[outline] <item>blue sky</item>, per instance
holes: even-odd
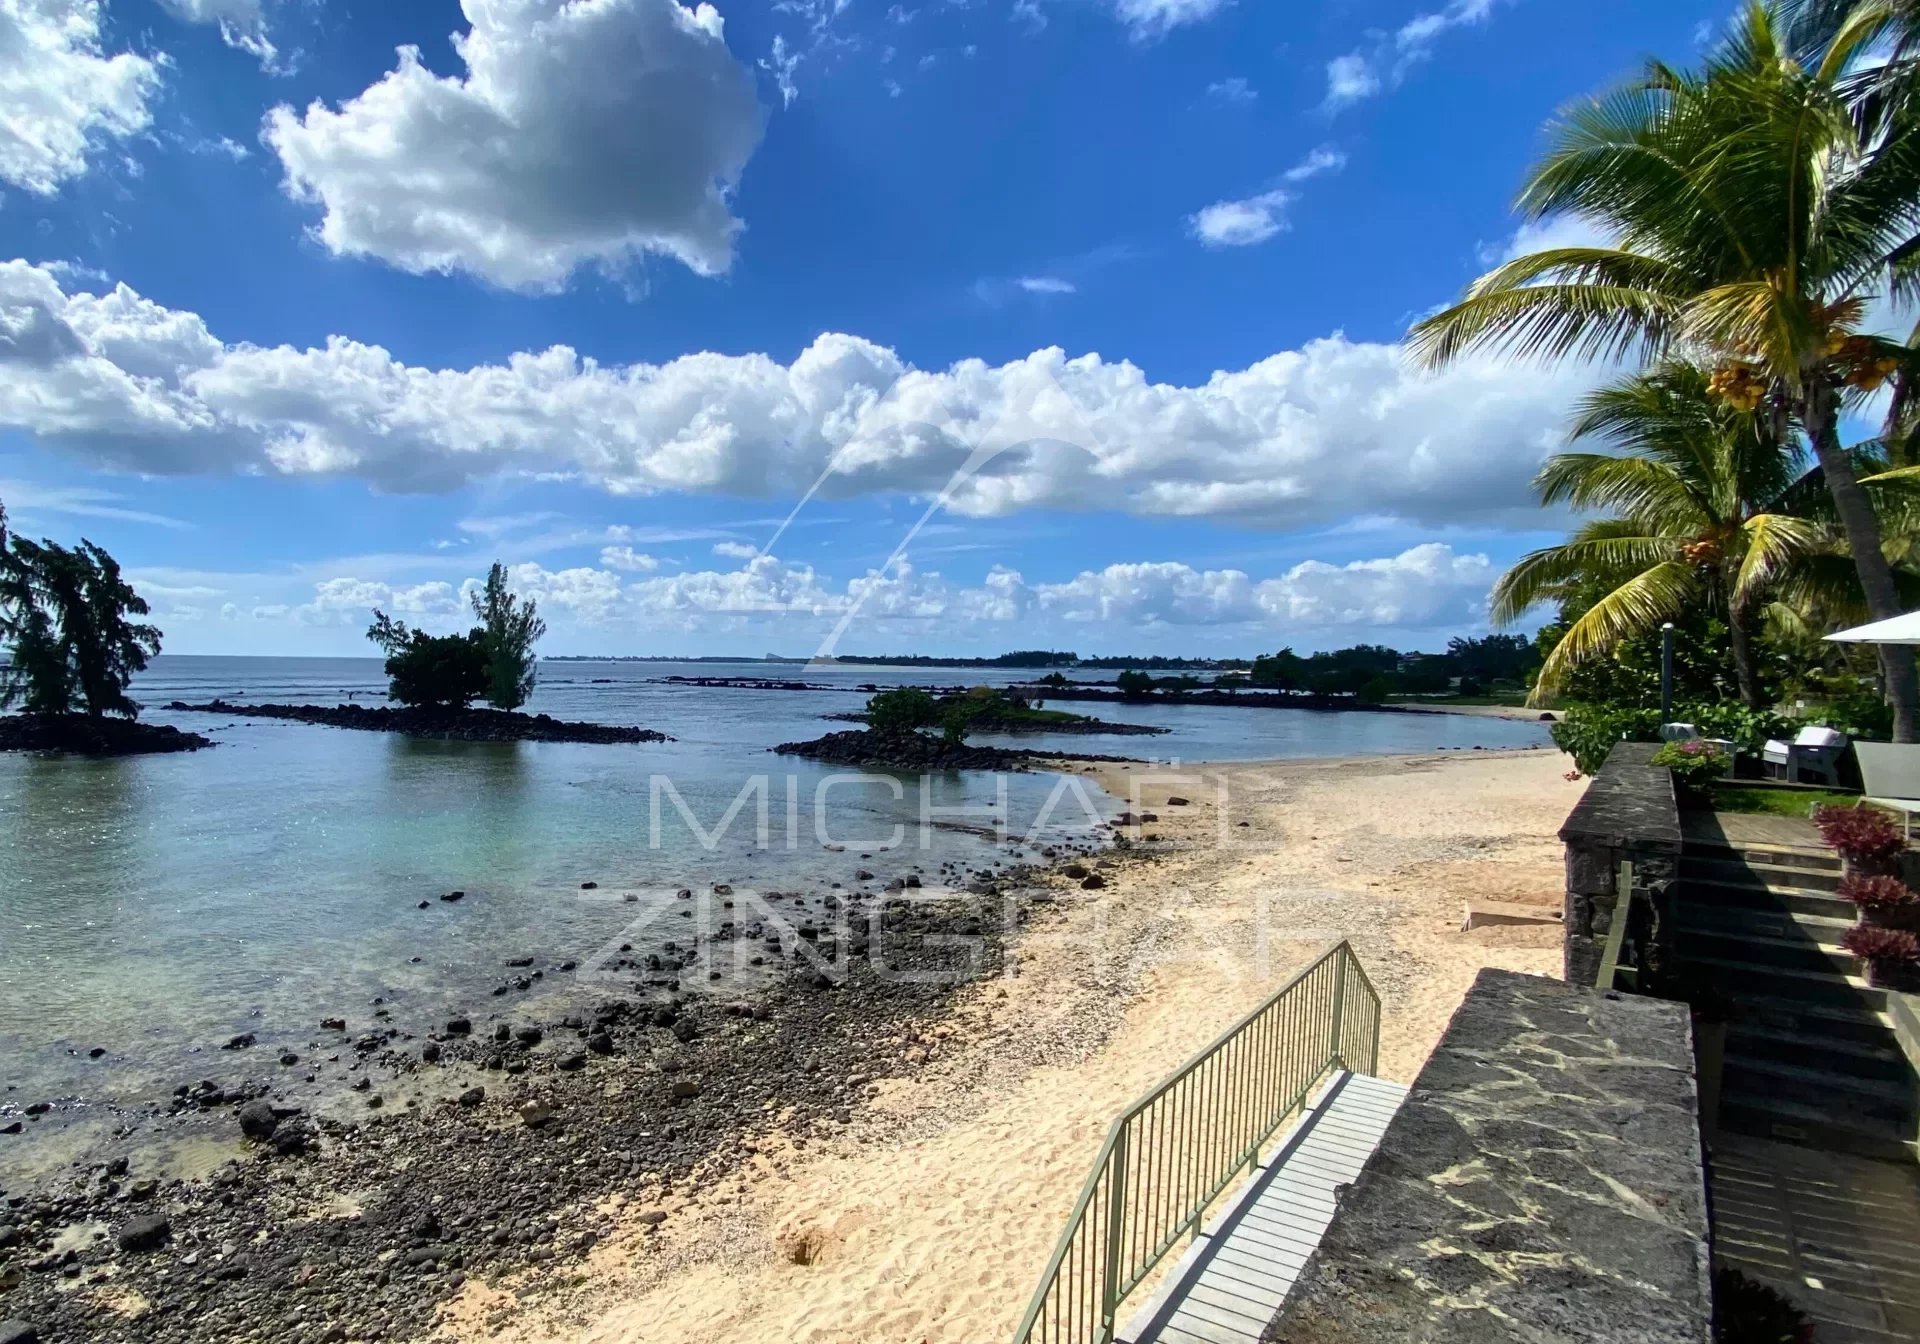
[[[130,567],[177,653],[358,653],[373,604],[439,629],[456,623],[460,590],[497,557],[544,603],[555,653],[994,652],[1011,647],[1227,654],[1377,640],[1421,648],[1483,626],[1485,592],[1503,564],[1553,535],[1525,485],[1591,373],[1471,364],[1432,378],[1409,369],[1395,342],[1517,240],[1507,205],[1555,107],[1631,73],[1649,53],[1684,62],[1728,7],[1677,0],[808,0],[686,9],[670,0],[0,0],[0,140],[0,453],[0,494],[23,531],[97,539]]]

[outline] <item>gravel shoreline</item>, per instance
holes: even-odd
[[[925,1059],[899,1045],[933,1032],[959,988],[1004,967],[1007,932],[1024,924],[1031,901],[1050,900],[1048,870],[1097,886],[1098,844],[1048,848],[1048,869],[1017,865],[953,875],[971,890],[931,892],[905,871],[882,891],[833,893],[804,913],[799,897],[786,930],[744,929],[783,970],[762,989],[723,1000],[640,977],[580,1014],[542,1022],[508,1008],[413,1035],[375,1013],[362,1023],[330,1020],[307,1061],[358,1078],[347,1115],[305,1113],[275,1096],[273,1053],[236,1037],[215,1072],[249,1074],[242,1082],[185,1084],[165,1105],[175,1114],[211,1115],[249,1136],[247,1155],[201,1180],[158,1179],[140,1156],[79,1164],[29,1190],[0,1188],[0,1328],[23,1322],[44,1342],[177,1342],[267,1338],[298,1344],[415,1338],[432,1330],[437,1309],[475,1273],[495,1283],[520,1271],[575,1264],[636,1209],[653,1237],[674,1236],[668,1189],[715,1179],[747,1160],[773,1116],[795,1146],[845,1130],[870,1094]],[[0,1110],[0,1134],[22,1118]]]

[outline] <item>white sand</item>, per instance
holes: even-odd
[[[1152,862],[1103,860],[1107,889],[1084,893],[1072,882],[1033,919],[1015,976],[965,990],[949,1025],[896,1044],[912,1078],[883,1084],[844,1130],[796,1150],[774,1129],[755,1145],[748,1175],[694,1181],[690,1190],[635,1192],[629,1230],[594,1251],[586,1277],[564,1287],[536,1279],[508,1285],[472,1284],[448,1309],[445,1331],[454,1338],[620,1344],[755,1340],[890,1344],[992,1344],[1016,1326],[1111,1118],[1337,938],[1351,939],[1384,1001],[1382,1074],[1410,1081],[1481,966],[1559,974],[1558,928],[1458,929],[1469,897],[1558,907],[1563,879],[1556,830],[1580,792],[1558,752],[1537,751],[1187,768],[1182,782],[1144,785],[1140,800],[1162,817],[1144,831],[1193,845]],[[1121,797],[1146,769],[1110,767],[1100,778]],[[670,1212],[658,1229],[639,1223],[644,1208]],[[1166,808],[1169,791],[1191,797],[1190,807]],[[1216,790],[1228,789],[1224,826]]]

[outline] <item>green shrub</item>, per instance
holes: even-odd
[[[389,697],[405,706],[463,708],[488,693],[490,683],[488,650],[478,630],[465,635],[431,636],[416,631],[406,645],[386,658],[385,670],[390,679]]]
[[[1623,740],[1656,742],[1661,719],[1657,710],[1586,705],[1573,705],[1551,726],[1550,735],[1559,749],[1573,756],[1578,771],[1590,775],[1596,773],[1615,744]]]
[[[935,725],[941,718],[939,707],[931,693],[916,687],[901,687],[880,693],[870,698],[867,707],[867,719],[872,728],[883,731],[917,730]]]
[[[1803,719],[1803,724],[1834,728],[1857,740],[1889,741],[1892,734],[1892,709],[1890,704],[1878,694],[1863,693],[1833,699]]]
[[[1662,721],[1658,709],[1611,705],[1577,704],[1569,707],[1549,730],[1556,745],[1575,758],[1576,767],[1584,774],[1595,774],[1614,745],[1622,740],[1657,742]],[[1701,738],[1731,741],[1736,752],[1758,754],[1769,738],[1790,737],[1800,724],[1773,713],[1753,710],[1733,700],[1675,706],[1670,721],[1693,724]]]
[[[1768,739],[1793,736],[1800,724],[1769,711],[1753,710],[1736,701],[1681,706],[1673,714],[1674,721],[1694,724],[1702,737],[1732,741],[1736,751],[1758,754]]]
[[[1136,670],[1128,670],[1120,673],[1116,679],[1116,687],[1126,698],[1143,698],[1154,689],[1155,682],[1150,674]]]
[[[975,714],[958,708],[947,711],[940,720],[943,739],[948,746],[955,747],[962,745],[969,731]]]

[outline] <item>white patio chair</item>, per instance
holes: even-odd
[[[1834,787],[1839,785],[1838,764],[1850,740],[1845,734],[1831,728],[1811,726],[1801,729],[1791,743],[1777,739],[1768,741],[1763,748],[1762,756],[1769,773],[1778,770],[1780,777],[1794,783],[1807,782],[1806,776],[1811,775],[1814,782]]]
[[[1908,839],[1912,838],[1914,813],[1920,810],[1920,745],[1867,742],[1853,743],[1863,780],[1863,801],[1903,813]]]

